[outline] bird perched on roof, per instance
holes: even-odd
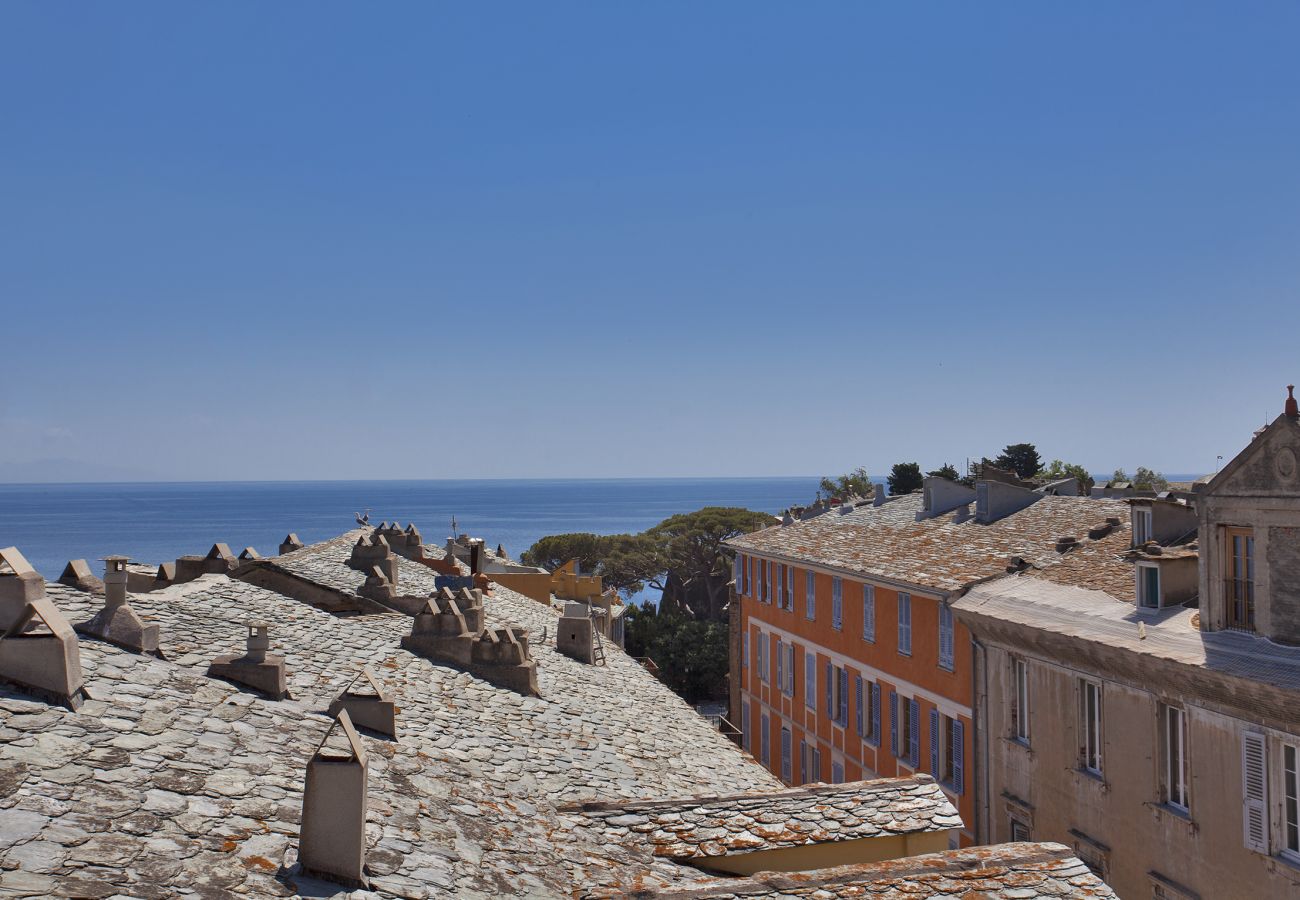
[[[364,527],[368,525],[369,521],[369,515],[370,509],[366,508],[364,515],[361,513],[354,513],[355,520],[358,525]]]

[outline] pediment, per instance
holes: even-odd
[[[1206,492],[1207,496],[1222,497],[1300,496],[1300,421],[1283,415],[1266,428],[1211,481]]]

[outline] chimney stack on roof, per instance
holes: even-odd
[[[104,579],[105,606],[89,620],[73,626],[78,633],[99,638],[120,647],[139,653],[159,654],[159,625],[146,623],[128,604],[127,586],[129,575],[127,570],[128,556],[109,556],[104,559],[105,567]]]
[[[404,649],[437,663],[448,663],[467,670],[489,682],[526,694],[539,696],[535,663],[529,651],[527,636],[523,629],[506,628],[488,629],[484,627],[483,594],[481,590],[464,588],[456,592],[444,587],[432,595],[413,620],[411,633],[400,640]]]
[[[883,505],[886,499],[886,489],[884,484],[877,483],[873,485],[873,490],[872,505],[878,507]]]
[[[578,602],[567,602],[562,616],[557,624],[556,637],[556,649],[565,655],[591,665],[596,662],[596,644],[595,623],[592,619],[590,605]]]
[[[369,576],[377,566],[396,591],[399,571],[397,558],[384,535],[377,532],[372,539],[363,534],[353,546],[351,554],[346,565]]]
[[[295,533],[289,533],[280,544],[278,548],[279,555],[283,555],[303,548],[304,544]]]
[[[1300,408],[1294,395],[1295,385],[1287,385],[1288,395],[1285,404],[1284,411],[1285,415],[1293,419],[1300,418]]]
[[[337,716],[343,710],[355,725],[387,736],[396,740],[395,704],[367,666],[363,668],[357,676],[330,705],[328,711],[331,716]]]
[[[0,681],[9,683],[43,698],[76,710],[86,697],[76,634],[63,615],[45,595],[44,580],[14,546],[0,550]]]
[[[207,675],[252,687],[274,700],[283,699],[288,695],[284,656],[269,654],[270,644],[268,622],[254,621],[247,624],[248,631],[245,655],[228,654],[219,656],[209,665]]]
[[[369,889],[364,871],[366,852],[366,820],[368,804],[368,756],[346,709],[341,708],[308,764],[304,786],[298,856],[300,865],[305,874],[318,876],[350,888]],[[337,746],[329,746],[338,729],[343,740]]]
[[[57,582],[58,583],[86,593],[101,593],[104,589],[104,582],[94,575],[85,559],[69,560]]]

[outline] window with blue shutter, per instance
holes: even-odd
[[[782,639],[778,637],[776,644],[776,684],[779,690],[784,691],[785,683],[785,671],[784,667],[785,661],[785,648]]]
[[[787,728],[782,728],[781,733],[781,777],[787,784],[791,782],[791,752],[792,738],[791,731]]]
[[[791,611],[794,611],[795,579],[795,570],[793,566],[787,566],[785,574],[786,608]]]
[[[890,748],[894,755],[901,758],[902,754],[898,739],[898,700],[896,692],[891,690],[890,695]]]
[[[931,773],[938,781],[940,773],[940,744],[941,740],[940,727],[940,715],[937,709],[931,709],[930,714],[930,733],[931,737],[930,750],[930,757]]]
[[[806,740],[801,740],[799,751],[800,761],[800,784],[808,783],[808,746]]]
[[[776,596],[776,604],[778,608],[784,609],[785,605],[784,598],[784,583],[785,577],[784,572],[785,568],[784,564],[777,564],[776,569],[776,573],[777,579],[775,585],[774,592]]]
[[[839,784],[844,782],[844,768],[842,763],[832,761],[832,784]]]
[[[753,592],[753,588],[755,572],[755,557],[749,556],[747,560],[746,592],[753,596],[757,597]]]
[[[898,653],[911,656],[912,648],[911,615],[911,598],[909,593],[899,593],[897,602],[898,608]]]
[[[952,790],[959,795],[964,792],[964,724],[959,720],[952,720]]]
[[[810,650],[805,650],[805,704],[810,709],[816,710],[816,655]]]
[[[815,620],[815,615],[816,602],[815,593],[815,577],[813,571],[809,570],[806,573],[806,617],[810,620]]]
[[[847,670],[838,667],[839,701],[839,705],[837,720],[842,726],[846,726],[848,718],[848,675]]]
[[[954,667],[954,634],[953,615],[951,607],[947,604],[940,602],[939,631],[939,666],[951,672]]]
[[[749,658],[750,646],[748,629],[743,634],[742,664],[742,668],[748,668],[749,664]]]
[[[859,737],[864,736],[864,684],[861,676],[855,676],[856,725],[857,733]]]
[[[834,718],[835,712],[833,696],[834,688],[834,676],[832,663],[827,661],[825,665],[825,688],[826,712],[829,717]]]
[[[738,593],[743,593],[742,586],[741,576],[742,558],[738,553],[733,560],[733,580],[735,583],[735,588]]]
[[[834,629],[839,630],[842,628],[842,579],[835,576],[832,580],[832,625]]]
[[[770,729],[769,718],[767,714],[762,714],[760,725],[761,729],[760,736],[761,761],[765,767],[770,767]]]
[[[772,602],[775,591],[773,582],[775,571],[775,565],[772,561],[768,561],[766,568],[766,578],[765,587],[768,604]]]
[[[863,584],[863,639],[869,642],[874,642],[876,637],[875,620],[875,592],[874,585]]]
[[[915,769],[919,763],[919,703],[913,698],[909,703],[910,746],[909,751],[910,765]]]
[[[881,742],[881,716],[880,687],[878,683],[871,683],[871,740],[874,745],[878,747]]]

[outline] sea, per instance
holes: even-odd
[[[284,535],[292,531],[309,544],[356,527],[354,515],[368,511],[372,525],[384,521],[415,522],[426,543],[441,545],[454,530],[485,539],[493,549],[500,543],[514,559],[542,536],[566,532],[635,533],[676,514],[710,506],[737,506],[775,514],[792,505],[809,503],[815,498],[819,477],[802,477],[551,480],[465,480],[43,484],[0,485],[0,547],[15,546],[48,579],[57,579],[69,559],[87,558],[98,575],[98,559],[110,554],[126,555],[139,562],[154,564],[184,555],[206,553],[214,542],[226,542],[236,554],[250,545],[263,555],[274,555]],[[655,601],[653,592],[636,599]]]

